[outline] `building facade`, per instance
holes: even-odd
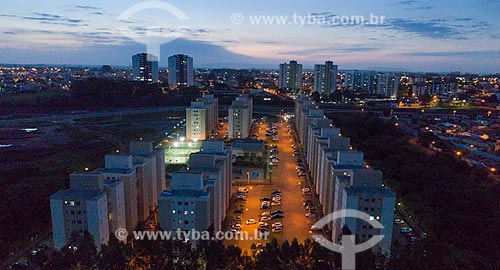
[[[148,82],[146,83],[154,84],[158,83],[158,58],[153,55],[145,53],[141,53],[133,56],[132,58],[133,70],[133,77],[135,81]]]
[[[168,76],[168,80],[170,88],[174,89],[180,87],[189,87],[194,85],[193,58],[183,54],[177,54],[179,55],[174,55],[168,58],[168,67],[169,71]]]
[[[314,72],[314,90],[322,95],[329,95],[337,90],[337,80],[338,66],[334,65],[332,61],[328,61],[321,65],[315,65]]]
[[[279,75],[279,83],[278,88],[284,90],[297,93],[302,89],[302,65],[297,62],[297,61],[293,60],[288,63],[280,64],[279,69],[280,70]]]
[[[228,113],[228,137],[231,139],[243,139],[248,138],[250,131],[252,123],[253,105],[253,101],[251,97],[245,96],[240,96],[235,99],[232,104],[229,108]]]

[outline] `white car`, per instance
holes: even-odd
[[[265,212],[264,212],[259,215],[261,216],[270,216],[271,215],[269,211]]]
[[[405,224],[405,222],[403,220],[399,219],[395,219],[394,223],[397,224]]]
[[[254,219],[249,219],[245,222],[247,226],[248,225],[256,224],[256,220]]]
[[[271,217],[267,216],[264,216],[260,218],[260,222],[266,222],[271,220]]]
[[[283,224],[281,222],[277,222],[273,224],[272,225],[273,228],[279,227],[283,227]]]
[[[272,232],[275,233],[279,233],[283,231],[283,228],[281,227],[276,227],[272,229]]]

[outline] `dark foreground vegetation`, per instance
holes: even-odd
[[[112,236],[109,245],[103,246],[100,252],[97,251],[90,236],[87,232],[83,237],[73,236],[70,244],[58,252],[52,254],[43,252],[31,257],[32,264],[39,265],[41,269],[75,269],[132,270],[140,269],[149,270],[163,269],[180,270],[196,270],[200,269],[215,270],[251,270],[255,269],[264,270],[290,270],[301,269],[306,270],[339,269],[340,261],[340,256],[322,247],[317,243],[310,240],[300,243],[295,239],[291,242],[286,241],[281,244],[275,239],[271,239],[264,248],[258,249],[253,245],[250,253],[242,252],[240,248],[232,245],[226,247],[221,241],[199,241],[194,249],[190,243],[175,240],[155,241],[136,241],[132,244],[124,244],[119,242]],[[370,252],[357,255],[356,264],[359,270],[375,270],[374,257]]]
[[[395,191],[397,199],[410,221],[426,235],[424,240],[406,247],[394,247],[395,255],[392,260],[390,269],[450,269],[498,269],[500,260],[500,188],[483,169],[468,166],[465,162],[448,153],[430,153],[417,144],[411,144],[408,137],[394,126],[390,121],[383,121],[373,114],[355,115],[329,115],[336,125],[342,129],[343,135],[350,137],[354,146],[365,153],[365,158],[372,167],[383,171],[386,183]]]

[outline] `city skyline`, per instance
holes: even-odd
[[[495,15],[499,2],[482,1],[473,3],[465,1],[382,1],[375,4],[368,1],[355,1],[350,3],[314,1],[310,3],[291,2],[286,5],[272,5],[274,10],[269,10],[270,3],[242,3],[227,5],[226,1],[214,3],[197,2],[194,9],[192,4],[179,1],[167,1],[187,15],[188,21],[179,21],[172,15],[161,11],[139,12],[128,20],[117,20],[118,16],[128,8],[142,1],[75,2],[46,1],[42,2],[28,0],[4,8],[0,15],[0,38],[8,41],[0,45],[0,62],[10,64],[35,64],[130,65],[130,55],[146,51],[146,47],[127,38],[118,31],[119,26],[129,27],[138,33],[144,32],[147,27],[168,25],[165,30],[182,32],[181,38],[162,46],[160,66],[166,66],[166,57],[178,53],[185,53],[197,59],[196,67],[257,67],[268,68],[292,59],[298,60],[308,69],[329,59],[345,69],[379,69],[424,72],[448,72],[455,71],[481,73],[496,73],[500,71],[498,43],[500,37],[495,31],[500,25],[500,20]],[[363,16],[367,18],[372,14],[385,17],[385,23],[378,25],[349,25],[343,26],[323,24],[300,25],[292,24],[252,24],[250,16],[285,16],[291,19],[295,16],[313,16],[324,19],[336,16]],[[233,14],[242,14],[244,21],[240,23],[231,22]]]

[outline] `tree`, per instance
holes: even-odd
[[[125,253],[126,255],[126,246],[122,243],[117,240],[114,236],[111,236],[108,245],[103,245],[99,254],[99,261],[97,265],[98,269],[107,270],[107,269],[114,270],[118,270],[125,269],[127,259]]]
[[[427,94],[420,96],[420,102],[422,106],[427,107],[428,107],[432,100],[432,96],[428,94]]]
[[[320,92],[315,91],[313,92],[312,92],[310,96],[312,100],[316,102],[317,103],[319,103],[321,99],[321,97],[319,93]]]

